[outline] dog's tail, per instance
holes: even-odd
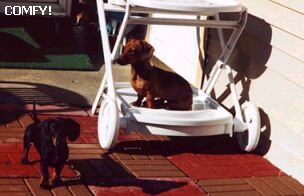
[[[37,115],[36,106],[36,101],[33,101],[33,110],[31,114],[31,116],[35,123],[36,122],[40,122],[40,121]]]

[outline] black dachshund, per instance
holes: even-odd
[[[36,115],[34,115],[34,123],[31,124],[26,128],[24,138],[24,148],[21,163],[24,164],[29,164],[28,156],[29,150],[32,144],[32,142],[40,155],[40,169],[42,177],[40,187],[44,189],[50,188],[49,182],[49,178],[48,167],[54,167],[55,171],[52,176],[52,180],[53,186],[59,186],[62,182],[60,175],[63,167],[67,160],[69,155],[69,151],[67,143],[67,138],[71,141],[75,141],[79,137],[80,133],[80,125],[72,119],[68,118],[50,118],[44,121],[39,121]],[[35,106],[34,108],[34,114],[35,112]]]

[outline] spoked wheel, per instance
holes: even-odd
[[[243,106],[242,109],[244,121],[247,128],[244,132],[240,132],[236,134],[237,140],[242,150],[249,152],[253,151],[257,146],[259,142],[260,134],[260,117],[258,109],[254,104],[250,102],[246,102]]]
[[[106,95],[100,107],[98,119],[98,136],[99,142],[101,147],[105,149],[109,149],[115,145],[117,138],[119,130],[119,117],[118,108],[116,103],[113,99]]]

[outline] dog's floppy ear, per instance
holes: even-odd
[[[122,53],[123,52],[125,48],[125,45],[122,45],[121,48]]]
[[[70,141],[75,141],[80,135],[80,125],[75,121],[69,118],[68,118],[66,119],[65,120],[65,130],[64,130],[66,135]]]
[[[141,44],[142,47],[140,57],[140,61],[145,61],[149,59],[153,56],[154,51],[154,47],[150,44],[147,42],[143,40],[142,39]]]
[[[54,124],[55,120],[53,118],[50,118],[46,119],[46,120],[42,122],[42,126],[40,128],[42,131],[42,135],[43,133],[45,137],[50,137],[54,128]]]

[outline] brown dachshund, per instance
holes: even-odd
[[[153,54],[154,50],[153,46],[143,40],[131,39],[124,48],[122,53],[116,61],[118,64],[123,65],[131,64],[131,84],[137,93],[138,99],[131,104],[138,107],[142,106],[142,102],[144,98],[147,98],[144,105],[148,108],[164,108],[172,110],[190,110],[192,105],[192,91],[190,86],[187,81],[180,76],[174,73],[165,71],[154,66],[150,65],[150,60]]]

